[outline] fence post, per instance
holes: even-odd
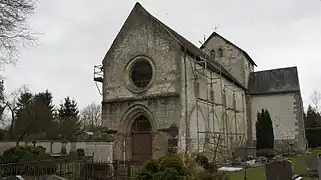
[[[130,161],[126,161],[128,162],[125,162],[127,167],[127,177],[130,178],[131,178],[131,166]]]
[[[321,178],[321,154],[318,154],[317,161],[317,168],[319,179],[320,180]]]
[[[114,171],[116,180],[118,179],[118,163],[116,159],[113,163]]]

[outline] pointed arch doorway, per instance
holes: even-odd
[[[132,161],[142,164],[146,162],[148,160],[152,159],[152,127],[150,122],[149,121],[144,115],[141,115],[136,118],[135,119],[131,126],[132,144]]]

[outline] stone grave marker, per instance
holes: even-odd
[[[316,172],[318,167],[317,158],[316,156],[313,156],[308,158],[306,163],[308,164],[306,164],[308,171],[312,171]]]
[[[288,160],[276,160],[269,163],[265,164],[266,178],[266,180],[292,180],[293,173],[292,172],[292,165],[290,161]]]

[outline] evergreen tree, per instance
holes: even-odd
[[[258,112],[257,115],[256,130],[256,138],[257,140],[256,149],[273,149],[274,147],[274,139],[273,124],[269,113],[266,109],[262,109],[261,112]]]
[[[51,93],[47,90],[44,92],[42,92],[35,95],[34,100],[34,108],[36,112],[37,130],[36,134],[37,133],[38,133],[42,134],[42,138],[49,138],[49,140],[52,136],[56,136],[53,132],[56,128],[53,123],[53,114],[54,110],[53,99],[52,93]]]
[[[308,142],[308,146],[311,148],[321,147],[321,139],[319,138],[321,135],[321,129],[320,131],[321,123],[321,116],[317,109],[312,107],[313,106],[309,105],[307,111],[304,115],[304,120],[306,131],[306,138]]]
[[[35,122],[35,113],[32,108],[33,104],[33,95],[29,92],[24,92],[19,95],[17,106],[18,106],[16,113],[16,119],[14,123],[13,128],[14,133],[17,140],[17,145],[19,144],[19,140],[20,142],[26,135],[31,133],[35,128],[36,123]]]
[[[305,115],[305,126],[306,128],[319,127],[321,126],[321,116],[319,112],[314,108],[310,105],[309,104],[307,111]]]
[[[255,124],[256,128],[256,149],[261,149],[262,145],[262,140],[261,135],[262,137],[262,133],[261,130],[262,132],[261,114],[260,112],[257,112],[257,120]]]
[[[267,140],[267,148],[269,149],[273,149],[274,147],[274,136],[273,123],[270,116],[270,114],[265,108],[264,114],[265,114],[264,116],[266,125],[265,130],[266,128]]]
[[[53,119],[53,115],[54,107],[52,103],[53,99],[52,95],[47,89],[45,92],[41,92],[34,95],[27,91],[20,94],[17,104],[16,119],[13,127],[16,135],[17,141],[19,141],[26,137],[33,139],[47,139],[52,129],[56,129],[52,125]]]
[[[59,108],[58,110],[58,114],[59,126],[61,137],[65,140],[72,140],[76,138],[78,132],[79,132],[81,125],[79,121],[79,112],[76,101],[75,100],[71,100],[68,96],[67,98],[65,98],[63,103],[61,103]]]

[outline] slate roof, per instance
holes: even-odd
[[[199,48],[197,47],[189,41],[172,29],[163,23],[155,17],[152,15],[146,10],[145,10],[141,4],[137,2],[133,10],[138,9],[142,12],[145,13],[153,19],[151,20],[157,21],[161,26],[162,27],[172,35],[174,39],[176,39],[179,44],[181,45],[182,49],[183,50],[187,52],[191,57],[195,57],[198,61],[202,58],[206,59],[211,61],[211,64],[206,64],[208,65],[208,69],[219,74],[221,70],[221,72],[222,76],[229,80],[233,82],[238,86],[243,89],[247,89],[235,78],[222,66],[220,68],[220,64],[213,59],[205,53]]]
[[[251,73],[249,78],[248,91],[251,95],[267,94],[278,93],[291,92],[295,92],[300,91],[300,87],[299,83],[298,72],[297,67],[288,67],[286,68],[274,69],[270,70],[254,72]]]
[[[225,38],[217,33],[218,32],[214,32],[209,36],[211,37],[207,38],[205,42],[204,42],[200,48],[201,49],[203,49],[208,42],[212,37],[217,36],[219,37],[225,41],[230,44],[243,53],[243,54],[253,65],[257,66],[256,64],[248,54],[248,53],[236,45]]]

